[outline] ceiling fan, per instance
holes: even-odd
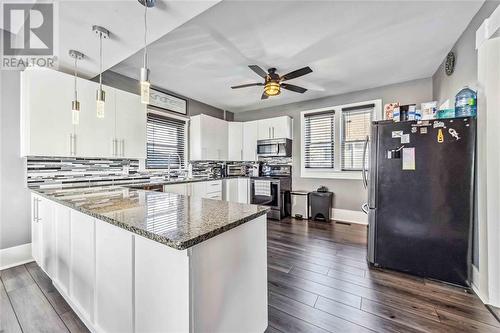
[[[303,93],[307,91],[305,88],[282,82],[289,80],[311,73],[312,69],[308,66],[291,72],[281,76],[276,73],[276,68],[269,68],[267,74],[263,69],[257,65],[249,65],[248,67],[254,71],[258,75],[265,79],[264,83],[253,83],[240,85],[230,87],[233,89],[235,89],[253,86],[264,86],[264,91],[260,99],[266,99],[270,96],[275,96],[280,94],[281,88],[289,90],[295,92],[299,93]]]

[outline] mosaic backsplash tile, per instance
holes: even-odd
[[[77,187],[93,185],[97,186],[136,182],[148,180],[151,176],[139,173],[139,160],[109,159],[94,159],[71,157],[57,158],[59,157],[27,157],[27,183],[29,188],[50,188]]]

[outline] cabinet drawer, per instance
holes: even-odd
[[[206,183],[206,193],[208,194],[217,193],[217,192],[221,193],[222,191],[222,181],[220,180],[216,180],[218,181],[210,181]]]
[[[206,198],[208,199],[221,200],[222,200],[222,194],[221,192],[217,192],[215,193],[207,194]]]

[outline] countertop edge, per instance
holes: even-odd
[[[249,221],[266,214],[271,209],[262,205],[259,207],[267,208],[257,212],[226,225],[186,241],[180,242],[171,241],[167,238],[142,229],[133,227],[129,225],[108,217],[74,205],[41,192],[37,191],[37,189],[30,189],[31,192],[35,194],[59,204],[97,219],[151,240],[178,250],[185,250],[207,240],[232,229]]]

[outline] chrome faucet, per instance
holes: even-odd
[[[179,154],[177,153],[168,153],[167,157],[168,163],[168,176],[167,181],[170,181],[171,176],[170,173],[170,167],[171,163],[170,160],[170,156],[173,155],[177,157],[179,168],[180,171],[181,169],[181,158]]]

